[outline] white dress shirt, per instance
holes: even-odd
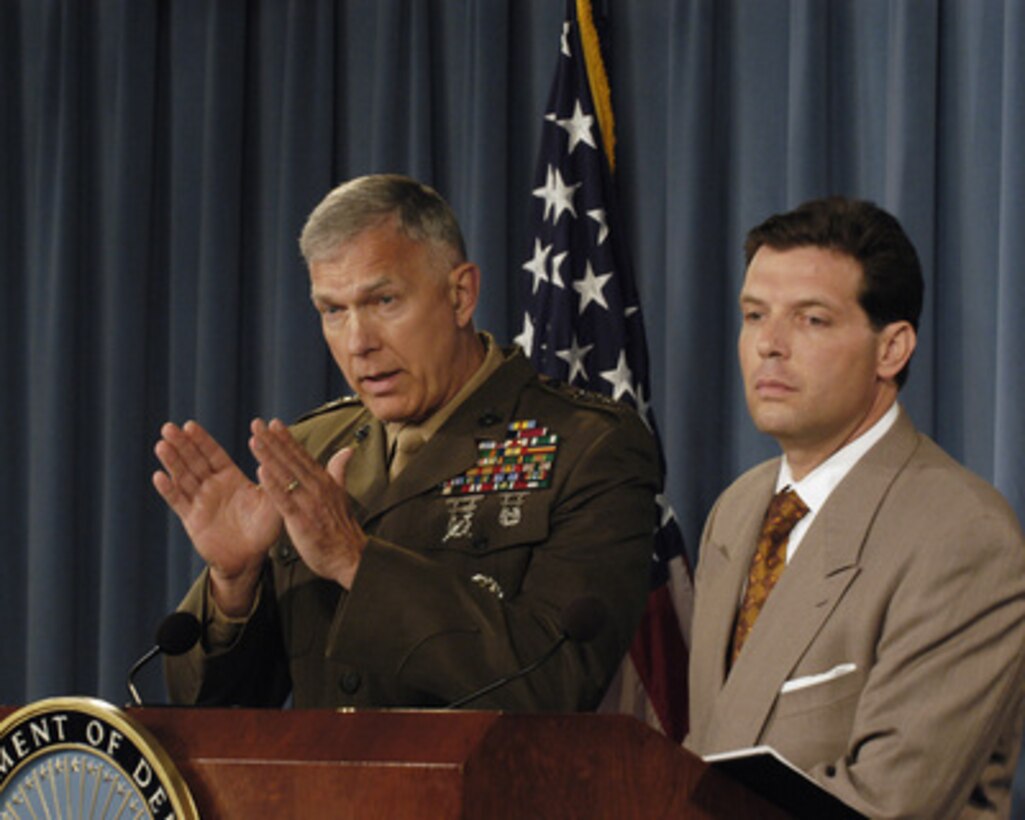
[[[794,481],[788,461],[784,454],[776,486],[777,492],[788,486],[794,489],[810,510],[796,525],[790,534],[787,546],[787,563],[791,561],[805,534],[832,492],[866,452],[889,431],[899,415],[898,403],[894,402],[884,415],[866,432],[839,450],[799,481]]]

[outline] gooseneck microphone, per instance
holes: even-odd
[[[546,662],[567,641],[578,643],[586,643],[598,635],[604,625],[607,613],[605,605],[597,598],[590,595],[573,600],[562,612],[560,618],[560,635],[544,653],[530,664],[483,687],[449,704],[444,708],[451,709],[459,708],[513,681],[529,674]]]
[[[135,662],[129,671],[126,684],[134,706],[141,707],[143,703],[134,683],[134,677],[148,662],[161,653],[172,656],[183,654],[192,648],[200,638],[201,627],[197,618],[189,612],[176,611],[164,618],[157,629],[154,646]]]

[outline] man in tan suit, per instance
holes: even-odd
[[[596,707],[634,633],[646,599],[660,473],[653,437],[632,408],[540,378],[517,348],[505,350],[473,326],[481,273],[467,258],[456,218],[436,192],[405,177],[379,175],[354,179],[331,192],[311,215],[300,239],[325,340],[356,396],[327,404],[289,429],[279,421],[253,421],[250,448],[260,467],[253,483],[197,423],[163,426],[154,486],[178,515],[207,566],[182,605],[203,620],[203,640],[192,652],[166,663],[172,699],[189,703],[279,705],[290,693],[296,707],[443,706],[535,661],[561,635],[560,613],[583,596],[597,597],[609,615],[603,629],[588,644],[567,646],[533,674],[470,704],[512,710],[584,710]]]
[[[894,217],[868,203],[834,198],[816,201],[771,218],[750,232],[745,248],[748,266],[740,298],[742,317],[739,351],[747,403],[756,427],[777,439],[784,454],[745,473],[719,498],[705,524],[697,573],[690,679],[691,750],[703,755],[768,744],[853,808],[873,817],[1008,816],[1011,782],[1021,737],[1025,678],[1025,541],[1014,513],[992,487],[960,466],[915,428],[896,400],[915,346],[924,285],[916,253]],[[776,493],[787,502],[766,512]]]

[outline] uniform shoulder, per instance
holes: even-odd
[[[350,395],[334,399],[325,403],[302,414],[294,420],[294,424],[299,424],[326,414],[345,409],[363,410],[363,406],[361,401],[357,395]]]
[[[654,448],[654,436],[647,423],[633,406],[600,393],[573,386],[554,378],[538,375],[519,402],[519,409],[531,418],[546,419],[558,425],[564,431],[574,430],[578,434],[598,438],[608,434],[623,437],[620,441],[636,443],[640,446]]]
[[[563,382],[553,377],[539,374],[538,379],[539,388],[542,393],[572,405],[577,408],[591,409],[618,416],[637,416],[636,410],[630,405],[598,392],[589,390]]]
[[[349,435],[361,436],[360,429],[366,427],[371,417],[362,403],[357,397],[347,396],[326,403],[304,414],[294,421],[290,428],[295,438],[312,452],[319,452],[331,442],[337,442]]]

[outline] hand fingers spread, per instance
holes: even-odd
[[[257,419],[251,427],[253,435],[250,441],[251,450],[260,463],[259,477],[262,487],[275,493],[289,495],[302,487],[314,491],[325,478],[323,469],[295,440],[285,425],[275,419],[268,425]]]
[[[191,471],[201,478],[215,471],[214,467],[204,450],[204,446],[209,447],[208,440],[214,448],[219,449],[203,428],[193,421],[188,421],[182,428],[170,423],[165,424],[161,431],[165,441],[175,447],[179,456],[188,466]]]
[[[346,450],[334,456],[329,463],[330,472],[319,464],[292,436],[286,426],[276,419],[267,424],[257,419],[251,426],[250,446],[259,463],[257,476],[261,486],[282,517],[293,544],[311,570],[322,577],[330,578],[347,587],[351,585],[367,537],[351,514],[343,484],[345,466],[352,450]]]
[[[193,499],[206,479],[231,469],[234,465],[227,453],[198,423],[190,420],[180,427],[170,422],[165,423],[161,428],[161,438],[154,447],[154,452],[164,468],[166,474],[186,501]]]
[[[157,471],[152,474],[152,484],[157,491],[165,501],[173,510],[177,511],[177,506],[183,497],[177,486],[165,472]]]
[[[233,463],[227,453],[203,427],[193,420],[188,420],[182,429],[197,453],[203,457],[212,472],[216,472],[231,467]]]
[[[177,426],[169,423],[163,426],[161,431],[163,438],[154,446],[154,452],[164,469],[164,474],[176,490],[188,497],[192,497],[198,489],[203,477],[207,472],[205,460],[196,458],[190,451],[187,438]]]

